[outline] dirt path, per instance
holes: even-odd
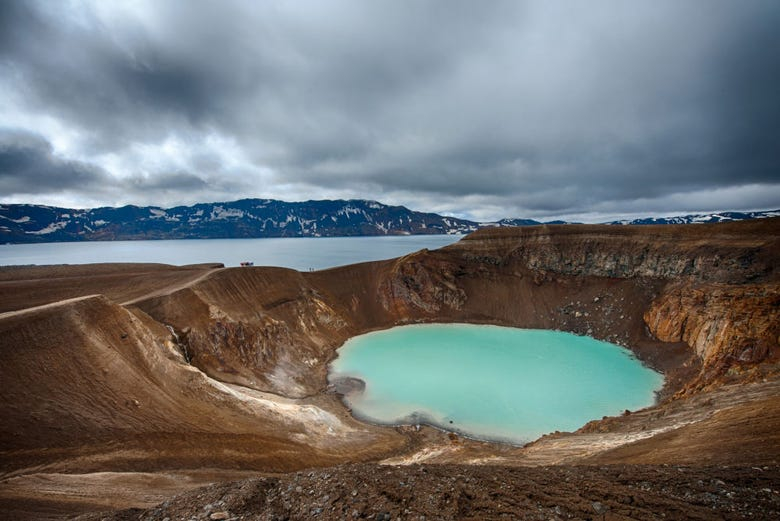
[[[17,316],[22,316],[26,314],[31,314],[60,306],[61,306],[100,296],[96,294],[86,295],[57,301],[46,304],[35,306],[14,311],[11,311],[0,313],[0,320]]]
[[[158,264],[94,264],[90,265],[26,266],[0,267],[0,312],[16,311],[72,298],[101,294],[118,303],[129,304],[148,297],[168,294],[195,283],[224,268],[221,264],[209,264],[185,266],[173,266]]]
[[[140,301],[151,298],[170,294],[183,289],[190,287],[220,271],[229,268],[214,268],[192,279],[183,281],[179,284],[175,284],[154,290],[148,293],[120,303],[121,305],[125,306],[132,305]]]
[[[257,473],[242,471],[230,471],[205,469],[196,471],[158,472],[154,473],[136,472],[104,472],[84,474],[41,473],[20,476],[0,481],[0,507],[6,519],[60,519],[65,516],[94,511],[137,507],[150,508],[179,493],[218,482],[246,478]]]

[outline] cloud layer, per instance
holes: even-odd
[[[0,199],[84,206],[131,203],[165,205],[256,196],[293,200],[359,197],[478,219],[518,217],[597,219],[601,216],[780,207],[780,4],[772,0],[712,0],[636,2],[500,1],[478,4],[466,1],[390,2],[334,1],[269,2],[184,0],[125,2],[91,1],[67,2],[5,1],[0,6]]]

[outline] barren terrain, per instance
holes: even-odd
[[[18,518],[43,518],[130,507],[143,509],[97,517],[169,519],[212,518],[278,519],[407,518],[559,518],[650,519],[658,517],[704,519],[777,517],[780,469],[780,344],[780,219],[729,224],[674,226],[553,226],[484,230],[440,250],[418,252],[401,258],[304,273],[280,268],[224,268],[220,266],[107,265],[0,268],[0,380],[3,386],[0,433],[0,509]],[[326,380],[327,366],[344,340],[367,331],[421,321],[468,322],[571,331],[626,345],[644,362],[664,372],[668,380],[656,406],[617,417],[596,419],[575,433],[552,433],[522,448],[469,440],[435,430],[370,426],[352,418]],[[173,494],[216,482],[223,483],[170,500]],[[223,482],[251,476],[231,486]]]

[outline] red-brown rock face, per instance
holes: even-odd
[[[393,264],[392,268],[379,284],[379,297],[383,307],[396,316],[410,316],[421,315],[425,317],[434,316],[445,308],[452,310],[461,310],[466,300],[466,292],[456,285],[456,274],[460,269],[455,263],[427,256],[427,250],[400,258]]]
[[[712,226],[630,227],[551,226],[515,230],[499,229],[475,233],[451,248],[477,252],[497,265],[509,265],[532,270],[535,281],[555,279],[561,284],[561,275],[574,276],[597,286],[608,287],[612,279],[626,279],[639,286],[653,286],[653,298],[639,307],[650,334],[663,342],[686,342],[701,363],[701,371],[684,389],[690,391],[726,381],[753,379],[778,370],[775,364],[780,352],[780,271],[780,220]],[[596,317],[593,329],[595,336],[604,336],[605,324]],[[625,309],[626,313],[637,312],[635,308]],[[633,336],[634,343],[643,339]]]
[[[689,345],[702,360],[703,368],[698,378],[688,386],[692,389],[715,383],[725,377],[740,375],[744,377],[756,373],[757,365],[777,358],[780,339],[780,286],[776,282],[759,285],[751,284],[741,286],[717,284],[694,285],[682,284],[671,288],[653,302],[644,317],[652,333],[663,341],[672,342],[682,341]],[[764,370],[777,371],[776,366],[765,364]]]

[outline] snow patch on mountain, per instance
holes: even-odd
[[[211,219],[217,220],[222,219],[238,218],[242,218],[245,214],[243,210],[231,208],[227,208],[227,209],[222,206],[215,206],[211,212]]]
[[[693,214],[680,216],[658,217],[643,218],[639,219],[614,221],[604,224],[629,225],[655,225],[678,224],[697,224],[708,223],[731,222],[752,219],[760,219],[780,216],[780,210],[772,211],[744,212],[720,212],[705,214]]]
[[[53,233],[57,231],[65,228],[69,223],[68,221],[58,221],[50,224],[44,228],[36,231],[28,231],[27,233],[34,235],[45,235]]]

